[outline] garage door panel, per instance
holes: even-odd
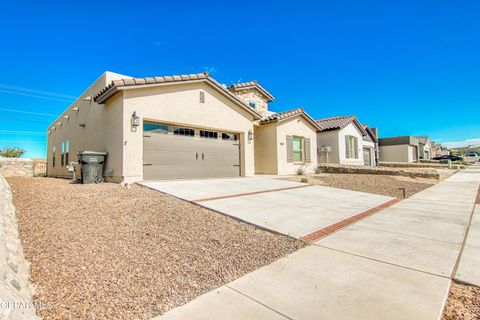
[[[238,141],[234,141],[215,139],[209,139],[194,137],[189,137],[157,133],[144,134],[144,152],[143,156],[144,170],[144,180],[194,178],[205,178],[232,177],[240,175],[240,162],[239,145]]]

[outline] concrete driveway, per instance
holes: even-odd
[[[194,319],[198,320],[245,319],[417,319],[433,320],[440,319],[457,261],[461,257],[458,278],[473,283],[480,277],[478,270],[478,244],[480,225],[474,215],[465,250],[461,253],[480,181],[480,166],[459,173],[438,184],[331,235],[314,242],[309,246],[227,284],[157,318],[161,320]],[[310,198],[306,198],[305,205],[309,204]],[[321,190],[327,195],[329,190]]]
[[[345,219],[385,203],[394,199],[390,197],[321,186],[313,186],[301,183],[276,179],[275,177],[257,177],[249,178],[179,181],[145,182],[141,184],[151,188],[187,200],[194,202],[211,209],[272,231],[298,238],[308,235],[320,229],[325,228]]]

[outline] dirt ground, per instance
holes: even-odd
[[[364,192],[389,196],[403,198],[403,191],[399,188],[405,188],[406,198],[429,187],[437,183],[439,179],[414,178],[399,176],[378,175],[368,174],[339,174],[322,173],[313,175],[305,176],[303,178],[308,179],[308,183],[314,184],[318,184],[332,187]],[[296,177],[289,178],[292,180],[301,180],[302,177]]]
[[[466,285],[453,282],[449,294],[442,318],[442,320],[480,320],[480,287]]]
[[[49,306],[38,313],[45,319],[147,319],[190,301],[194,298],[305,246],[302,242],[264,231],[214,212],[158,192],[135,185],[128,188],[115,184],[87,185],[75,184],[68,180],[45,178],[8,178],[12,189],[22,243],[26,257],[31,263],[31,280],[37,290],[33,300]]]

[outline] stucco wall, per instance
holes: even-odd
[[[364,165],[363,154],[363,150],[362,146],[363,136],[355,125],[351,123],[341,130],[339,132],[339,141],[338,139],[339,152],[340,164],[353,165]],[[357,149],[358,158],[347,158],[346,156],[345,135],[355,136],[358,140],[358,151]]]
[[[381,161],[390,162],[413,162],[411,149],[412,147],[408,145],[394,145],[390,146],[379,146],[380,153],[380,157]]]
[[[15,209],[12,203],[12,196],[10,188],[4,177],[0,174],[0,301],[1,305],[0,310],[0,319],[14,319],[18,320],[23,319],[39,319],[35,314],[35,308],[31,301],[33,291],[29,283],[29,265],[24,256],[23,251],[19,237],[17,223],[15,213]],[[48,307],[38,305],[36,307]]]
[[[314,172],[317,162],[316,129],[300,116],[278,123],[277,128],[277,148],[278,170],[278,174],[291,174],[296,173],[297,169],[301,167],[305,168],[306,172]],[[298,136],[310,139],[310,153],[311,159],[309,163],[300,164],[287,162],[287,154],[286,137],[289,135]]]
[[[86,102],[85,97],[92,97],[113,80],[116,79],[128,78],[130,77],[108,72],[106,72],[98,79],[71,105],[65,110],[63,114],[48,127],[50,134],[47,134],[48,143],[47,156],[47,172],[49,176],[69,177],[73,175],[67,172],[66,164],[61,167],[61,144],[69,139],[69,162],[77,162],[77,152],[83,150],[108,152],[107,160],[105,164],[105,169],[110,172],[105,177],[107,181],[122,181],[122,95],[121,93],[110,99],[108,105],[101,105],[96,103],[92,100]],[[52,166],[52,152],[54,145],[56,148],[55,167]],[[72,108],[78,108],[78,111],[73,111]],[[68,115],[68,120],[63,117]],[[80,126],[82,123],[85,127]],[[61,125],[57,123],[61,121]]]
[[[254,156],[255,160],[255,174],[277,174],[278,170],[277,159],[277,132],[276,123],[269,124],[260,126],[255,126],[254,139],[255,152]]]
[[[317,139],[318,159],[319,163],[339,163],[340,159],[339,155],[338,140],[338,130],[333,131],[319,132],[317,134]],[[326,152],[321,152],[321,147],[328,146],[332,149],[328,154],[328,157]]]
[[[125,161],[123,163],[123,174],[126,182],[142,180],[143,176],[143,129],[141,125],[135,133],[131,131],[131,117],[134,111],[140,117],[141,121],[146,120],[196,127],[221,131],[234,132],[239,134],[241,146],[241,175],[246,176],[254,176],[254,141],[248,141],[248,133],[250,129],[253,133],[253,116],[238,106],[216,90],[202,82],[180,83],[158,87],[147,87],[124,91],[123,114],[123,144],[123,152]],[[205,103],[200,103],[200,92],[205,92]],[[107,108],[111,107],[108,101]]]

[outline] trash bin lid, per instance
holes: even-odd
[[[84,155],[101,155],[105,156],[109,153],[105,152],[89,151],[80,151],[78,152],[77,153],[77,154]]]

